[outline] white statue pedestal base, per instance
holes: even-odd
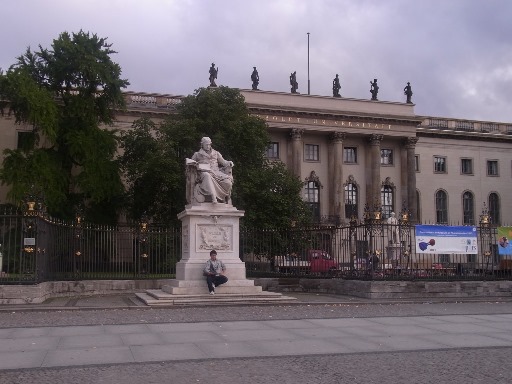
[[[169,293],[178,294],[195,294],[208,293],[206,279],[203,275],[203,271],[206,261],[210,258],[209,254],[214,248],[217,252],[217,259],[221,260],[226,266],[226,275],[229,281],[216,289],[217,293],[261,292],[261,287],[254,286],[254,281],[246,279],[245,264],[239,258],[239,220],[245,213],[228,204],[222,204],[202,203],[204,204],[187,206],[178,216],[182,223],[182,259],[176,264],[176,279],[170,281],[162,290]]]
[[[199,205],[189,205],[177,216],[182,222],[182,259],[176,264],[176,278],[165,283],[160,291],[150,290],[144,295],[138,295],[147,305],[180,304],[194,304],[218,302],[239,302],[292,301],[296,299],[283,296],[279,293],[262,291],[261,286],[255,286],[253,281],[246,278],[245,263],[240,260],[239,254],[239,219],[245,214],[229,204],[221,204],[204,203]],[[217,252],[217,259],[225,263],[228,282],[215,288],[215,295],[209,295],[206,279],[203,275],[203,270],[206,262],[210,257],[210,252],[214,248]]]

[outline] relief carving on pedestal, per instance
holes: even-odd
[[[210,250],[214,249],[218,251],[221,250],[228,251],[233,249],[232,238],[233,240],[233,227],[228,225],[198,225],[197,230],[197,239],[196,243],[198,246],[198,250]]]

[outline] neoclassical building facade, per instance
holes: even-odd
[[[266,121],[272,139],[266,155],[270,160],[281,161],[304,182],[303,195],[318,220],[330,222],[348,221],[353,216],[362,218],[365,205],[380,204],[384,218],[407,207],[415,222],[446,224],[476,224],[483,209],[488,209],[495,224],[508,225],[512,214],[512,123],[506,123],[423,116],[415,115],[414,104],[250,90],[241,90],[251,112]],[[182,97],[169,95],[126,92],[127,111],[117,113],[115,128],[124,129],[131,127],[133,121],[143,116],[148,116],[157,121],[173,112]],[[0,151],[22,145],[24,134],[31,128],[14,124],[14,118],[5,114],[0,117]],[[0,189],[0,203],[6,201],[7,188],[3,185]]]

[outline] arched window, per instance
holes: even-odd
[[[320,189],[318,185],[315,181],[308,181],[305,186],[305,200],[310,207],[314,219],[317,220],[320,218],[320,195],[319,191]]]
[[[469,191],[465,191],[462,197],[463,209],[463,224],[466,225],[474,225],[474,198],[472,192]]]
[[[310,207],[314,221],[320,221],[320,188],[323,187],[320,182],[318,177],[314,171],[312,171],[309,177],[305,179],[304,195],[304,199]]]
[[[356,182],[349,182],[344,186],[345,194],[345,217],[349,219],[353,217],[358,217],[358,188]]]
[[[391,212],[395,211],[394,210],[394,192],[392,186],[388,185],[383,185],[381,188],[381,202],[383,218],[385,219],[390,217]]]
[[[448,222],[448,211],[447,206],[448,208],[447,199],[447,193],[443,190],[438,190],[435,195],[436,222],[438,224],[447,224]]]
[[[491,218],[493,224],[501,225],[500,210],[500,200],[498,194],[493,192],[489,194],[488,200],[489,214]]]

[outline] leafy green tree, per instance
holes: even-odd
[[[176,215],[185,208],[185,159],[199,149],[201,137],[208,136],[212,139],[214,148],[220,151],[225,159],[232,160],[235,164],[233,171],[235,181],[232,196],[233,203],[237,208],[245,210],[244,224],[252,226],[276,227],[289,226],[292,221],[300,222],[308,220],[308,209],[300,197],[302,182],[290,173],[282,163],[270,163],[266,161],[264,154],[270,140],[265,122],[261,119],[251,115],[243,97],[238,90],[225,87],[198,89],[193,95],[185,97],[179,105],[176,113],[170,115],[162,124],[157,125],[144,118],[134,123],[133,129],[123,134],[122,145],[124,152],[121,162],[128,186],[129,215],[135,219],[146,213],[161,222],[176,222]]]
[[[300,225],[309,223],[311,219],[311,212],[301,197],[302,183],[299,178],[293,175],[282,162],[265,162],[264,166],[258,169],[247,170],[247,175],[237,185],[237,194],[241,199],[243,208],[245,212],[244,223],[249,226],[264,228],[286,228],[292,225]]]
[[[116,207],[123,190],[118,164],[115,158],[118,145],[116,131],[108,128],[113,122],[115,109],[124,108],[123,90],[129,83],[121,77],[121,67],[111,60],[111,55],[116,53],[106,39],[82,31],[71,34],[64,32],[54,41],[50,49],[43,49],[40,45],[38,51],[34,52],[29,48],[5,74],[0,74],[0,99],[8,101],[9,113],[14,114],[17,123],[24,124],[30,131],[20,148],[6,150],[0,174],[1,182],[10,186],[9,198],[17,204],[33,185],[37,192],[43,193],[50,213],[58,217],[70,217],[78,204],[83,204],[88,208],[89,218],[95,221],[111,222],[117,216]]]
[[[120,160],[126,182],[128,186],[126,196],[127,208],[129,219],[138,220],[144,215],[151,217],[161,223],[170,223],[176,220],[176,214],[184,208],[185,202],[184,175],[184,165],[178,159],[177,154],[173,153],[175,146],[173,141],[166,138],[161,128],[148,118],[142,118],[133,123],[132,129],[123,133],[121,144],[124,153]]]

